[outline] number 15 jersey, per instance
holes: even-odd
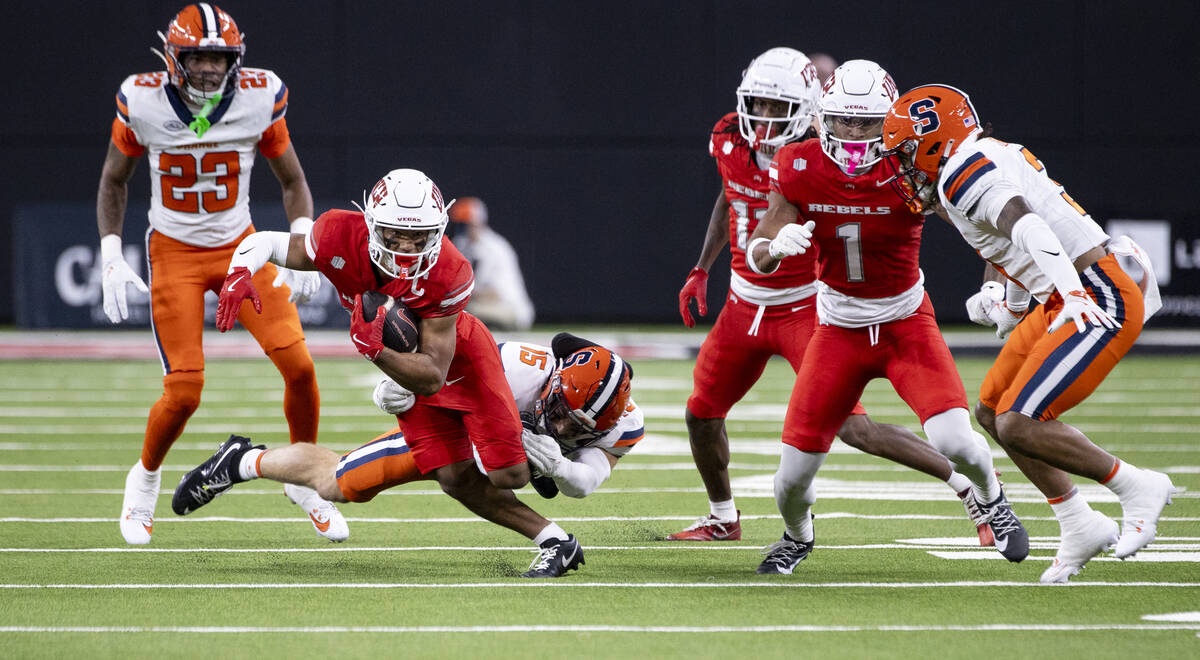
[[[234,92],[226,96],[207,117],[212,127],[199,138],[188,126],[193,119],[193,109],[187,106],[165,72],[135,74],[125,79],[116,97],[117,113],[112,125],[112,142],[126,157],[137,158],[148,151],[152,196],[148,217],[151,228],[194,247],[218,247],[235,241],[250,225],[249,184],[256,148],[268,158],[276,158],[284,153],[291,142],[284,117],[287,107],[288,90],[276,73],[264,69],[241,68]]]

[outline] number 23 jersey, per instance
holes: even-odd
[[[207,115],[212,127],[199,138],[188,126],[196,109],[187,107],[164,71],[131,75],[123,82],[116,97],[117,115],[112,124],[112,143],[125,155],[135,159],[148,152],[152,195],[149,216],[150,227],[176,240],[199,247],[219,247],[234,242],[251,223],[249,208],[249,182],[257,148],[268,158],[276,158],[286,151],[290,141],[285,119],[288,91],[281,79],[271,71],[242,67],[234,93],[227,96]]]

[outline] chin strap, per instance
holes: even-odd
[[[188,127],[195,133],[198,138],[202,137],[211,127],[211,123],[207,118],[222,100],[222,94],[218,91],[212,98],[208,99]]]

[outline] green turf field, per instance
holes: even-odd
[[[195,515],[180,519],[170,512],[170,493],[183,471],[202,461],[232,431],[273,446],[286,442],[279,377],[267,360],[210,361],[202,406],[167,459],[152,546],[126,547],[116,526],[125,472],[138,458],[146,412],[161,391],[158,362],[0,362],[0,657],[632,657],[930,657],[1155,658],[1200,656],[1200,450],[1200,359],[1193,357],[1127,358],[1093,397],[1067,417],[1100,444],[1138,465],[1163,470],[1185,491],[1165,512],[1157,542],[1131,562],[1099,558],[1066,587],[1041,587],[1036,580],[1054,551],[1058,529],[1049,508],[1005,457],[996,457],[1011,499],[1034,539],[1030,558],[1015,566],[977,545],[959,502],[945,484],[836,445],[818,478],[817,548],[792,576],[757,576],[759,551],[782,534],[770,486],[791,374],[784,362],[772,362],[762,382],[730,417],[734,487],[743,516],[744,538],[736,543],[680,545],[659,540],[707,512],[706,498],[692,466],[681,412],[691,386],[689,361],[635,360],[634,398],[647,414],[647,438],[621,463],[601,490],[585,500],[542,500],[527,487],[519,496],[582,539],[587,565],[558,581],[530,582],[515,577],[533,558],[527,539],[473,518],[428,481],[397,488],[364,505],[342,505],[352,531],[346,544],[328,544],[271,481],[244,483]],[[317,361],[322,398],[321,443],[340,451],[362,444],[391,424],[369,401],[378,372],[361,360]],[[916,428],[916,420],[885,382],[875,382],[863,399],[876,419]],[[1119,518],[1119,506],[1102,486],[1080,484],[1095,508]],[[989,361],[964,358],[958,365],[973,397]]]

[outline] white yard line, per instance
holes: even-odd
[[[148,583],[81,584],[63,583],[39,584],[0,584],[1,589],[124,590],[235,589],[498,589],[527,588],[611,588],[634,589],[719,589],[730,588],[801,589],[824,588],[845,589],[849,588],[874,589],[987,588],[1077,588],[1098,587],[1121,588],[1176,588],[1193,589],[1200,588],[1200,582],[1090,582],[1078,581],[1060,585],[1042,585],[1037,582],[993,581],[901,582],[797,582],[785,581],[727,582],[647,582],[643,583],[617,582],[521,581],[515,580],[506,582],[417,583]]]
[[[305,633],[314,634],[347,633],[562,633],[599,632],[622,633],[750,633],[795,632],[829,633],[834,632],[981,632],[1004,631],[1027,632],[1033,631],[1086,632],[1200,630],[1200,624],[1180,623],[1102,624],[1012,624],[955,625],[893,625],[871,626],[825,625],[694,626],[571,625],[447,626],[335,626],[299,627],[158,626],[0,626],[0,633],[149,633],[216,634],[276,633],[289,634]]]

